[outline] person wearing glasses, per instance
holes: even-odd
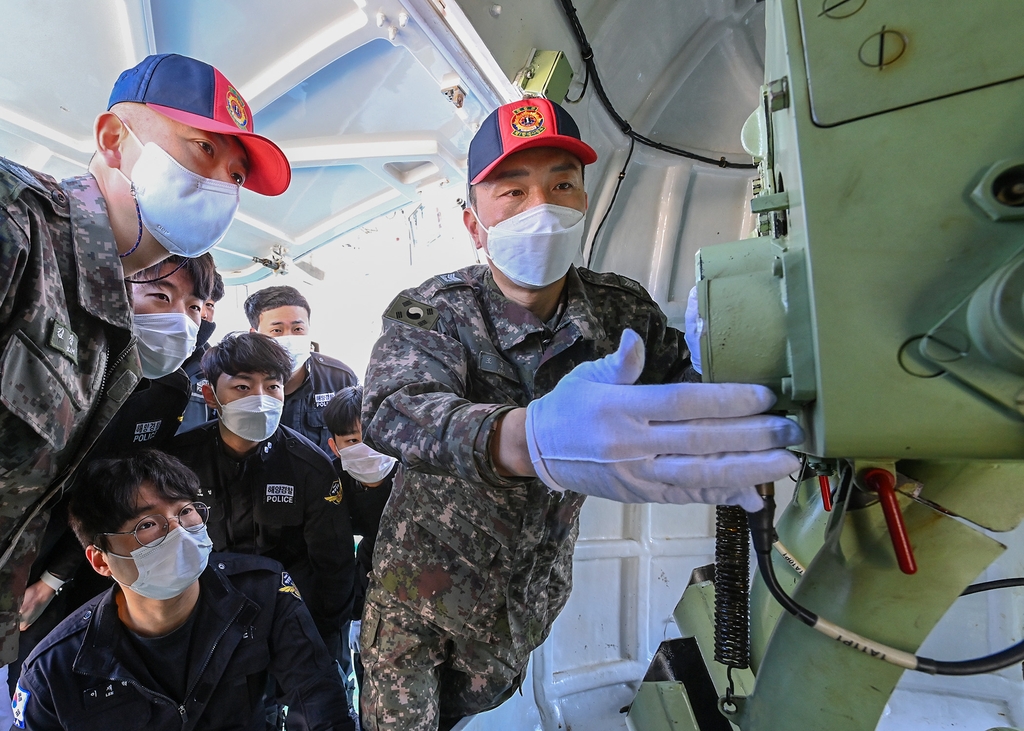
[[[277,562],[261,556],[214,553],[206,529],[209,507],[198,500],[200,483],[194,473],[174,458],[154,450],[142,450],[130,456],[93,462],[85,472],[85,489],[75,492],[69,508],[71,525],[94,571],[115,580],[116,585],[72,614],[38,645],[26,662],[14,696],[15,727],[35,729],[172,728],[265,729],[263,696],[269,672],[277,680],[280,703],[288,706],[288,729],[353,729],[342,682],[293,581]]]

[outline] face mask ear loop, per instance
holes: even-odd
[[[138,223],[138,233],[137,240],[130,250],[122,254],[119,254],[119,258],[124,258],[135,252],[141,243],[143,232],[143,225],[140,208],[137,198],[135,185],[119,168],[118,170],[129,182],[131,186],[131,193],[136,211]],[[122,125],[127,129],[130,135],[135,136],[128,125],[121,120]]]
[[[143,234],[143,224],[139,204],[136,195],[134,183],[131,183],[131,192],[135,206],[138,223],[138,233],[137,240],[130,250],[122,254],[119,254],[119,258],[124,258],[135,252],[141,243],[141,241]]]
[[[216,390],[213,384],[210,384],[212,394],[220,412],[223,412],[223,405],[220,401],[216,393]]]
[[[146,284],[158,282],[168,278],[172,276],[182,268],[190,259],[185,258],[169,273],[153,279],[147,280],[138,280],[127,278],[123,281],[134,284]]]
[[[469,209],[477,220],[478,224],[489,237],[490,231],[483,223],[475,207],[470,204]],[[482,246],[477,251],[483,254],[483,257],[490,262],[492,260],[486,247]],[[477,259],[478,263],[483,263],[480,259],[478,254]]]

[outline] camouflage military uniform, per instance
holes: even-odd
[[[58,182],[0,158],[0,435],[0,614],[0,667],[17,657],[18,612],[29,572],[46,519],[46,496],[56,491],[140,379],[140,365],[131,332],[131,310],[104,199],[91,174]]]
[[[668,325],[665,315],[638,283],[617,275],[570,269],[560,310],[547,324],[502,295],[486,267],[478,266],[439,276],[399,296],[385,314],[383,335],[374,348],[366,379],[363,419],[366,441],[380,451],[399,457],[407,467],[404,485],[395,489],[381,522],[361,636],[367,679],[363,702],[365,728],[437,729],[438,717],[457,718],[494,707],[510,695],[532,652],[547,636],[571,589],[571,564],[583,494],[551,492],[540,480],[501,477],[490,460],[488,442],[501,415],[551,391],[560,379],[579,364],[616,351],[622,330],[632,328],[645,340],[647,356],[641,384],[681,381],[689,362],[682,334]]]

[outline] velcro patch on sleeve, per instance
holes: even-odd
[[[14,722],[14,726],[22,729],[26,728],[26,717],[25,713],[27,704],[32,694],[23,688],[18,682],[12,701],[12,707]]]
[[[391,320],[415,326],[427,330],[432,329],[439,318],[437,310],[431,305],[414,300],[404,296],[400,295],[391,302],[383,317]]]

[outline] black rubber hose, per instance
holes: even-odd
[[[812,628],[817,621],[817,616],[794,601],[782,588],[775,573],[771,555],[775,536],[774,522],[775,504],[774,496],[763,496],[764,508],[760,511],[748,514],[748,520],[752,542],[757,560],[759,571],[769,591],[784,609]]]

